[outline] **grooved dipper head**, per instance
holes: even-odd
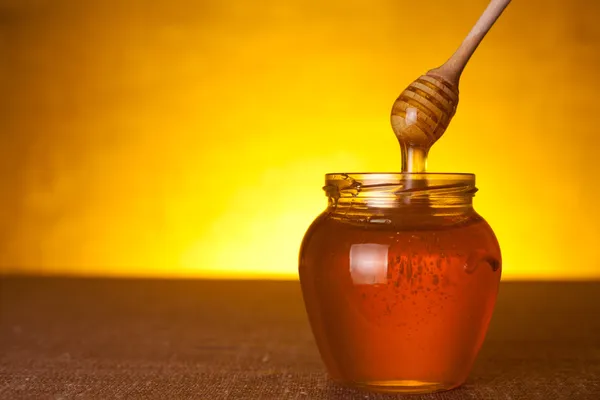
[[[405,89],[394,103],[391,114],[391,121],[392,127],[401,145],[429,149],[444,133],[456,111],[459,99],[458,86],[439,76],[429,73],[418,78]]]

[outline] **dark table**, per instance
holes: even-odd
[[[176,399],[391,399],[401,396],[369,394],[339,387],[328,382],[307,323],[297,282],[117,280],[98,279],[2,278],[0,282],[0,399],[100,399],[127,398]],[[549,399],[600,400],[600,283],[532,283],[503,283],[494,318],[486,341],[467,384],[457,390],[424,396],[410,396],[409,399]]]

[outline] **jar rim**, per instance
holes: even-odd
[[[404,185],[410,183],[420,183],[430,188],[438,186],[475,186],[475,174],[469,173],[443,173],[435,172],[413,173],[384,173],[372,172],[370,173],[330,173],[325,175],[326,186],[332,184],[341,188],[345,188],[349,185],[352,186],[358,184],[364,186],[368,186],[373,185],[378,186],[383,185],[387,186],[392,185]]]
[[[374,204],[385,203],[393,206],[398,201],[405,204],[409,199],[411,204],[421,203],[426,204],[456,204],[461,205],[470,204],[473,196],[477,191],[475,184],[475,174],[469,173],[440,173],[427,172],[423,173],[331,173],[325,175],[325,184],[323,188],[327,197],[335,204],[348,200],[354,203],[363,200]]]
[[[419,172],[415,173],[407,172],[341,172],[339,173],[329,173],[325,174],[326,180],[337,179],[338,177],[342,177],[354,179],[359,178],[376,179],[391,178],[405,180],[401,178],[409,178],[413,179],[417,178],[434,178],[446,180],[455,180],[461,182],[467,182],[475,179],[475,173],[462,173],[428,172]]]

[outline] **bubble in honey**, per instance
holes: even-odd
[[[464,271],[469,274],[473,273],[480,268],[484,268],[489,267],[494,273],[500,269],[501,264],[499,260],[483,250],[474,250],[470,255],[466,261],[463,267]]]

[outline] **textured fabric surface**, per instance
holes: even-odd
[[[338,387],[328,381],[309,330],[298,283],[289,282],[161,281],[5,278],[0,281],[0,399],[105,399],[120,398],[165,399],[396,399],[402,396],[371,394]],[[551,399],[600,400],[600,283],[533,283],[503,283],[494,318],[486,341],[467,384],[456,390],[424,396],[410,396],[409,399]]]

